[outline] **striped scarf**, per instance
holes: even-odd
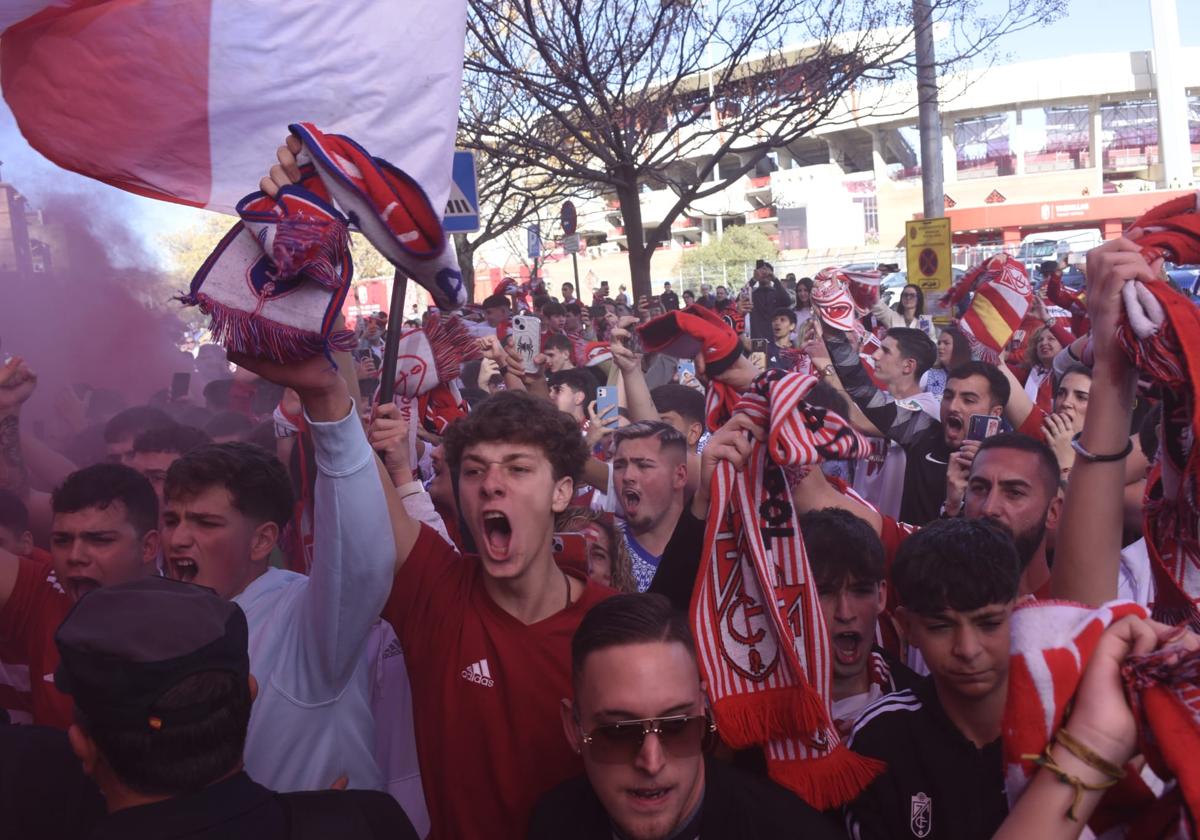
[[[1200,374],[1200,310],[1185,296],[1163,283],[1147,283],[1127,282],[1122,289],[1125,316],[1117,330],[1116,339],[1138,371],[1140,379],[1150,381],[1162,395],[1163,429],[1155,472],[1147,482],[1143,527],[1157,588],[1154,617],[1166,623],[1189,622],[1193,629],[1200,630],[1200,446],[1195,445],[1200,429],[1200,406],[1194,383]],[[1200,258],[1200,219],[1195,196],[1186,196],[1155,207],[1133,225],[1146,231],[1138,242],[1148,260],[1164,257],[1183,264]]]
[[[759,377],[734,408],[769,430],[766,442],[754,444],[746,468],[737,471],[729,462],[720,463],[712,482],[712,505],[706,526],[705,549],[691,604],[691,617],[699,647],[699,660],[722,737],[733,748],[764,745],[770,777],[822,811],[853,800],[882,769],[877,762],[854,754],[841,744],[832,719],[830,695],[831,668],[830,645],[784,471],[855,456],[865,450],[865,440],[839,416],[803,402],[818,378],[770,370]]]

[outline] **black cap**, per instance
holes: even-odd
[[[237,675],[248,692],[248,628],[242,608],[217,596],[211,589],[158,577],[148,577],[129,583],[98,589],[77,601],[54,635],[61,662],[55,673],[55,687],[71,696],[88,720],[120,728],[161,727],[203,719],[214,710],[208,702],[164,712],[154,707],[161,696],[190,675],[208,671],[227,671]]]

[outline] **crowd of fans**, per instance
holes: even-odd
[[[1194,689],[1195,612],[1159,624],[1163,555],[1180,537],[1145,525],[1163,503],[1161,451],[1192,446],[1165,431],[1162,387],[1119,346],[1129,283],[1165,283],[1131,240],[1123,237],[1088,254],[1086,302],[1068,310],[1038,293],[994,360],[958,321],[934,322],[920,288],[906,285],[894,305],[858,306],[850,329],[813,292],[844,277],[778,279],[764,261],[743,290],[704,286],[633,301],[602,283],[586,305],[569,282],[558,293],[506,280],[478,306],[428,316],[404,336],[427,335],[439,376],[420,391],[377,405],[388,318],[360,318],[356,351],[287,364],[201,347],[191,376],[142,406],[80,385],[64,398],[56,423],[31,429],[21,419],[38,377],[20,357],[0,367],[0,709],[0,823],[5,837],[755,838],[1062,837],[1129,829],[1129,836],[1193,836],[1193,778],[1147,734],[1148,706],[1130,686],[1131,663],[1149,657]],[[737,694],[725,682],[756,679],[780,661],[806,695]],[[769,585],[811,607],[814,624],[791,612],[772,624]],[[534,347],[514,341],[513,317],[538,318]],[[781,755],[783,737],[815,732],[798,754]],[[766,546],[768,576],[753,578],[754,541]],[[1016,713],[1045,695],[1053,699],[1042,716]],[[765,736],[745,736],[765,705]],[[783,455],[807,442],[817,456]],[[710,595],[720,624],[704,620]]]

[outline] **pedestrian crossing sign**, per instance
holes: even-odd
[[[474,152],[455,150],[453,162],[451,188],[443,220],[444,230],[448,233],[466,233],[478,231],[480,227],[475,159]]]

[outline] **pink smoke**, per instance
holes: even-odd
[[[125,203],[121,195],[41,193],[35,202],[43,214],[52,248],[52,271],[35,274],[33,282],[5,282],[0,293],[0,354],[24,356],[39,377],[39,388],[26,412],[34,419],[47,417],[54,412],[55,397],[63,388],[79,383],[120,391],[131,404],[143,404],[152,393],[170,386],[172,373],[182,365],[177,345],[183,326],[169,297],[173,289],[119,207]]]

